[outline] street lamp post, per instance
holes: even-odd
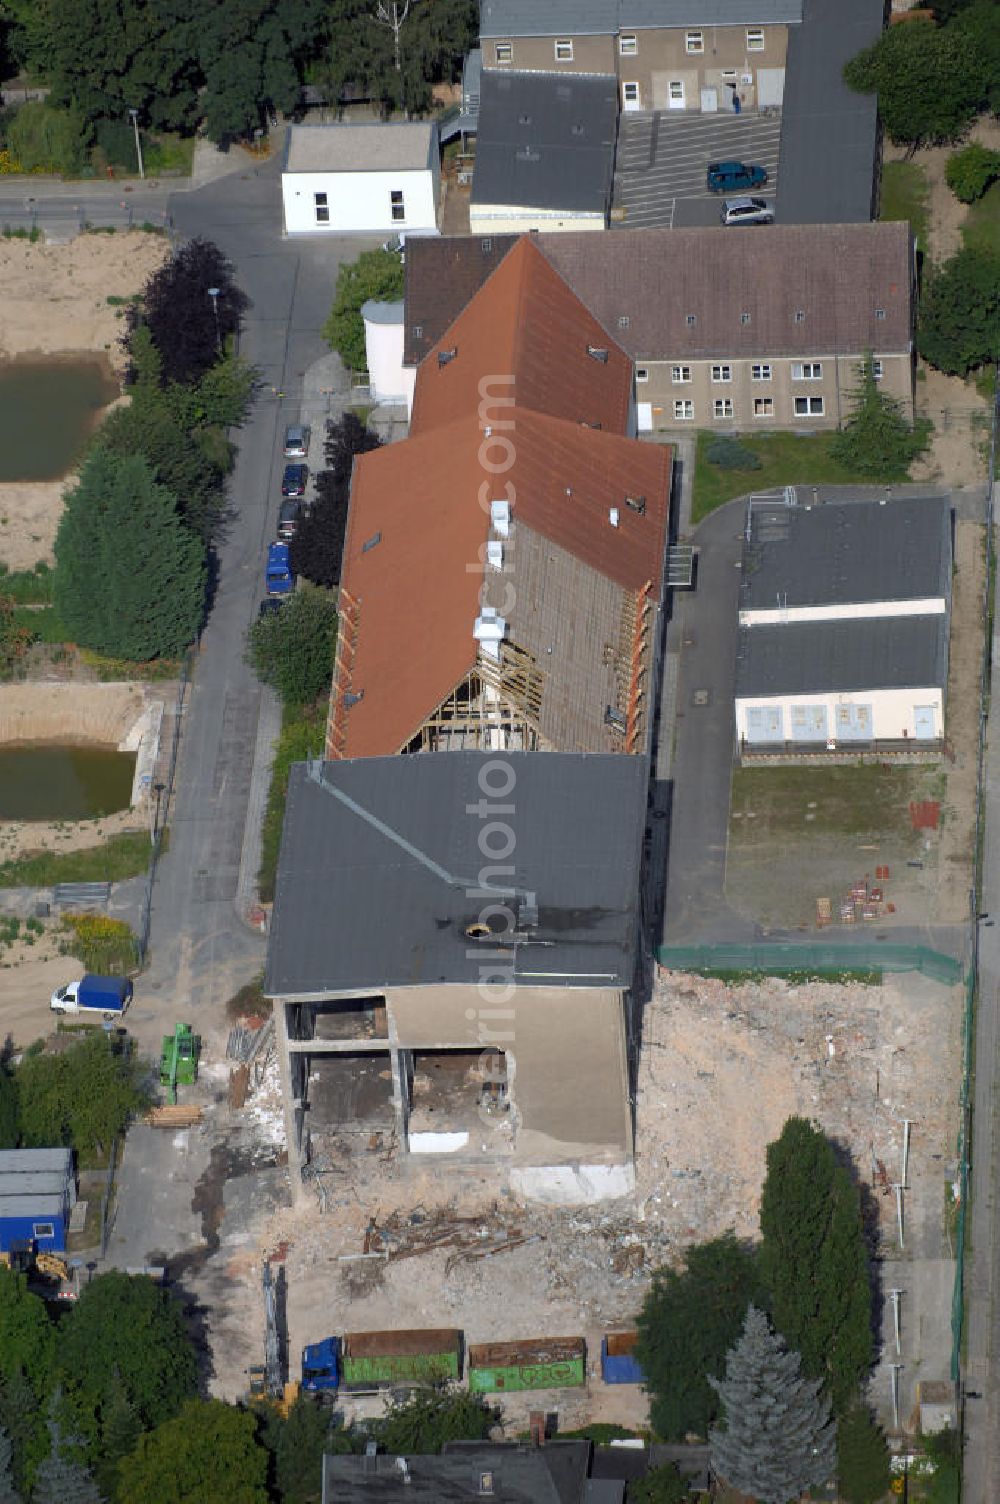
[[[154,846],[155,846],[159,830],[159,824],[161,796],[166,786],[160,782],[156,782],[153,786],[153,790],[155,794],[155,807],[152,818],[151,839]]]
[[[212,302],[215,320],[217,341],[217,350],[221,355],[221,336],[218,307],[218,300],[221,290],[217,287],[210,287],[206,290]]]
[[[130,108],[128,112],[132,119],[134,129],[139,173],[140,179],[144,179],[144,168],[138,122],[138,109],[134,108]]]

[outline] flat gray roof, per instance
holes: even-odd
[[[610,204],[618,114],[617,85],[614,77],[485,71],[482,76],[475,165],[471,199],[473,203],[522,206],[553,210],[604,212]]]
[[[947,675],[948,614],[751,626],[739,630],[735,693],[737,699],[911,688],[945,688]]]
[[[72,1149],[64,1147],[0,1150],[0,1176],[16,1172],[27,1173],[50,1170],[58,1170],[68,1173],[72,1168]]]
[[[854,93],[842,80],[845,62],[876,41],[883,27],[884,0],[806,0],[802,26],[793,29],[789,37],[780,140],[780,172],[775,211],[777,223],[810,224],[864,223],[872,219],[878,143],[877,96]]]
[[[803,503],[809,488],[799,487],[799,506],[754,507],[750,541],[744,543],[740,609],[770,610],[778,606],[831,605],[950,596],[950,505],[946,496],[893,497],[884,504],[869,500],[820,502],[813,506]]]
[[[612,35],[622,28],[660,28],[750,24],[755,25],[794,23],[802,18],[802,0],[699,0],[693,5],[690,0],[547,0],[480,0],[480,36],[485,39],[561,35],[569,37],[591,34]]]
[[[288,172],[337,172],[417,170],[428,167],[436,140],[436,125],[432,122],[385,124],[374,122],[359,124],[295,125],[289,129],[284,170]]]
[[[52,1220],[63,1215],[66,1208],[66,1199],[64,1195],[43,1194],[22,1196],[10,1195],[0,1195],[0,1222],[6,1219],[19,1218],[27,1218]]]
[[[313,995],[440,983],[475,984],[481,979],[480,943],[508,957],[508,969],[526,985],[630,987],[633,977],[640,863],[648,779],[646,758],[613,754],[445,752],[295,765],[290,777],[264,988],[269,996]],[[491,903],[505,902],[517,918],[512,944],[492,935],[477,940],[467,933]],[[502,815],[479,812],[488,787],[505,789]],[[510,848],[509,854],[485,857],[481,840],[494,850]],[[491,818],[502,823],[496,831],[482,835]]]

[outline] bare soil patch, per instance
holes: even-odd
[[[911,160],[924,169],[929,187],[928,246],[931,259],[937,262],[943,261],[962,248],[961,231],[969,208],[957,199],[945,181],[945,170],[948,160],[956,147],[923,147],[910,156],[905,147],[897,147],[886,141],[885,161]],[[1000,150],[1000,122],[989,115],[979,118],[969,133],[968,142],[976,142],[992,150]]]
[[[138,292],[170,253],[167,239],[137,231],[117,235],[82,235],[62,246],[0,239],[0,284],[3,288],[4,314],[0,326],[0,358],[26,354],[61,355],[74,352],[103,353],[118,373],[124,370],[127,358],[119,343],[123,330],[122,307],[107,304],[108,296],[126,299]],[[29,568],[42,559],[49,562],[61,512],[64,481],[0,483],[0,560],[13,570]]]
[[[0,961],[0,1044],[10,1037],[16,1049],[23,1049],[37,1039],[47,1037],[55,1029],[55,1019],[49,1007],[49,1000],[54,989],[82,974],[82,964],[72,956],[59,956],[56,928],[47,926],[45,937],[37,942],[30,954],[25,946],[20,958]]]

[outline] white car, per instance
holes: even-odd
[[[746,224],[771,224],[774,219],[774,206],[763,199],[755,197],[734,197],[723,201],[721,208],[721,221],[723,225]]]

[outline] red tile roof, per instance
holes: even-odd
[[[414,435],[464,414],[478,413],[484,381],[494,390],[508,389],[519,406],[619,433],[625,432],[632,390],[632,363],[544,257],[530,237],[524,236],[508,254],[419,366],[410,431]]]

